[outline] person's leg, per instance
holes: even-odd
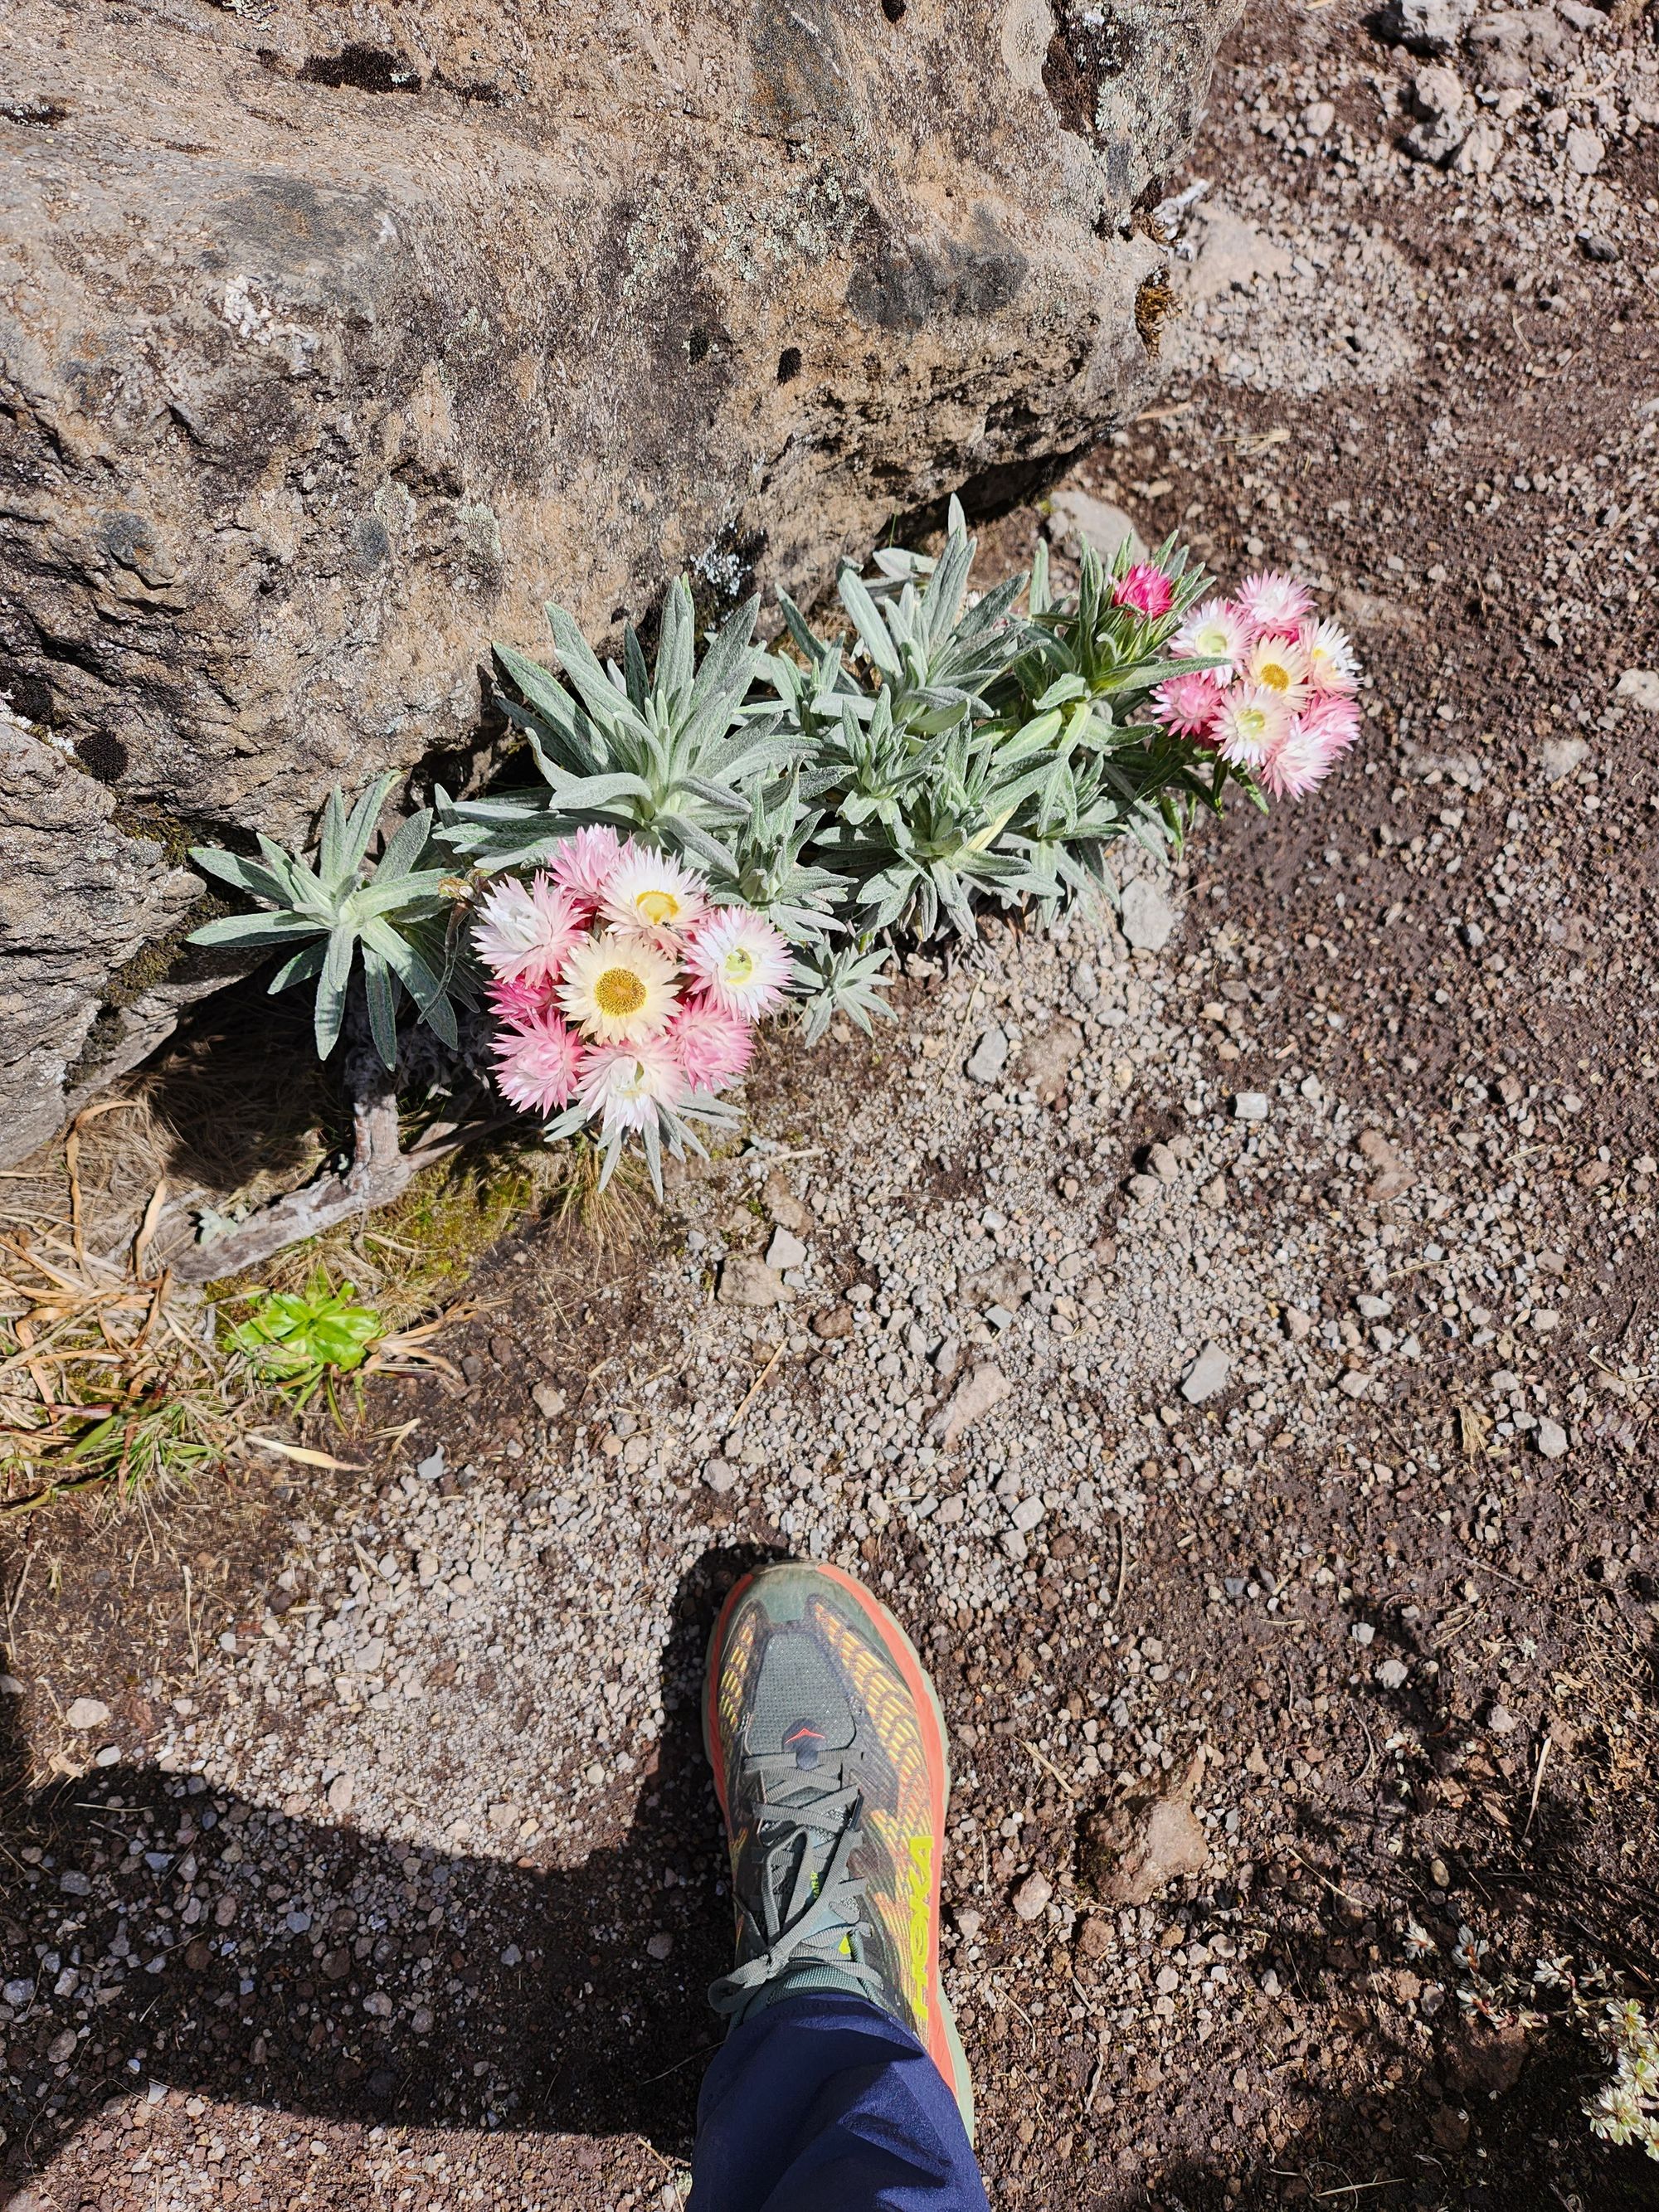
[[[987,2203],[959,2107],[937,2067],[908,2029],[878,2008],[854,1998],[827,1995],[788,1997],[735,2029],[710,2069],[701,2094],[690,2212],[987,2212]]]
[[[710,1640],[703,1730],[731,1844],[737,1961],[709,1994],[734,2027],[703,2087],[694,2164],[692,2212],[983,2212],[986,2201],[969,2147],[972,2092],[939,1973],[939,1893],[949,1775],[942,1712],[921,1661],[891,1615],[849,1575],[805,1562],[765,1568],[733,1589]]]

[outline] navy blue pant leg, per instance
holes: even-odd
[[[709,2068],[701,2093],[689,2212],[988,2212],[986,2195],[955,2100],[933,2061],[908,2030],[874,2006],[848,1996],[805,1995],[781,2000],[735,2029]]]

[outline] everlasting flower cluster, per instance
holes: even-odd
[[[1207,746],[1278,798],[1300,798],[1314,787],[1359,734],[1357,658],[1348,637],[1333,621],[1316,619],[1311,596],[1302,584],[1279,571],[1267,571],[1248,579],[1234,598],[1212,598],[1190,611],[1165,648],[1170,658],[1210,664],[1164,681],[1153,694],[1151,712],[1169,730]]]
[[[1650,2157],[1659,2160],[1659,2039],[1642,2007],[1632,2000],[1608,2000],[1603,2004],[1597,2033],[1617,2069],[1613,2077],[1584,2106],[1593,2133],[1614,2144],[1639,2146]]]
[[[550,1136],[592,1123],[605,1151],[607,1179],[625,1136],[639,1133],[656,1179],[663,1140],[675,1154],[696,1144],[687,1121],[719,1119],[718,1094],[744,1074],[753,1051],[753,1024],[782,1004],[792,973],[787,943],[769,922],[744,906],[711,904],[706,879],[677,860],[599,826],[583,829],[556,848],[544,872],[497,879],[481,896],[472,926],[473,948],[491,977],[486,997],[498,1025],[491,1048],[498,1087],[514,1105],[550,1117]]]

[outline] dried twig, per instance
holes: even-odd
[[[331,1471],[365,1472],[362,1465],[345,1462],[317,1449],[257,1435],[247,1435],[238,1440],[241,1445],[258,1448],[301,1464]]]
[[[772,1349],[767,1362],[744,1396],[726,1431],[727,1437],[735,1432],[782,1354],[785,1346],[784,1340],[781,1340]]]
[[[1078,1793],[1073,1786],[1030,1740],[1021,1739],[1022,1746],[1039,1768],[1048,1773],[1065,1792],[1068,1798],[1075,1800]]]
[[[343,1221],[394,1202],[427,1168],[442,1162],[465,1146],[512,1125],[517,1116],[503,1114],[470,1122],[461,1119],[434,1123],[408,1153],[400,1148],[395,1072],[386,1071],[368,1036],[360,999],[349,1020],[360,1033],[347,1050],[343,1077],[353,1109],[354,1147],[351,1164],[343,1175],[330,1171],[259,1211],[240,1225],[191,1244],[173,1263],[182,1280],[210,1281],[244,1273],[289,1248]]]
[[[1536,1814],[1542,1778],[1553,1746],[1553,1739],[1547,1731],[1542,1740],[1531,1791],[1528,1816],[1523,1830],[1523,1841],[1528,1837]]]

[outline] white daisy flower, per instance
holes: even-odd
[[[471,932],[479,958],[502,981],[534,984],[550,981],[582,930],[581,915],[568,893],[544,873],[538,873],[528,885],[513,877],[504,877],[490,886],[480,901]]]
[[[631,844],[623,849],[605,880],[600,900],[601,915],[619,929],[684,934],[694,927],[707,909],[707,898],[700,878],[668,855]]]
[[[1244,681],[1275,692],[1285,707],[1293,711],[1305,704],[1310,695],[1308,657],[1297,639],[1279,635],[1265,635],[1251,647],[1245,663]]]
[[[716,908],[695,934],[684,954],[685,964],[718,1008],[752,1021],[773,1011],[782,1001],[792,969],[788,945],[780,932],[760,915],[744,907]]]
[[[1348,696],[1358,688],[1358,659],[1348,635],[1335,623],[1327,618],[1317,623],[1304,623],[1298,633],[1298,641],[1307,659],[1309,680],[1316,692]]]
[[[634,1042],[661,1033],[678,1004],[675,965],[648,938],[637,933],[609,933],[576,946],[566,961],[556,995],[561,1009],[587,1038],[600,1042]]]
[[[1197,658],[1220,663],[1207,672],[1218,684],[1229,683],[1239,673],[1250,638],[1250,627],[1237,607],[1223,598],[1211,598],[1190,613],[1171,637],[1167,649],[1171,658]]]
[[[1311,610],[1312,599],[1305,586],[1283,571],[1269,570],[1249,577],[1237,592],[1235,603],[1258,632],[1292,633]]]
[[[671,1046],[659,1038],[647,1036],[626,1043],[603,1043],[593,1046],[584,1056],[578,1084],[578,1100],[588,1119],[599,1118],[602,1136],[608,1138],[629,1130],[638,1131],[656,1121],[659,1107],[677,1107],[687,1098],[691,1086]]]
[[[1279,694],[1267,686],[1242,684],[1229,690],[1224,695],[1212,733],[1224,760],[1249,769],[1261,766],[1288,732],[1291,716]]]

